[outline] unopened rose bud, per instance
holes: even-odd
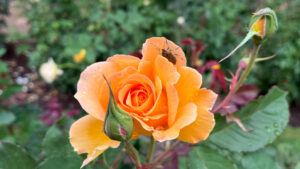
[[[249,26],[251,31],[255,32],[253,39],[256,44],[260,44],[266,39],[276,32],[278,28],[278,24],[276,15],[274,11],[269,8],[264,8],[254,13],[250,21],[250,25]]]
[[[59,69],[57,65],[51,57],[48,61],[48,62],[42,64],[39,70],[39,72],[42,78],[48,83],[52,83],[59,75],[63,74],[63,71],[60,69]]]
[[[250,29],[248,33],[242,41],[237,46],[237,47],[226,56],[218,62],[221,62],[228,58],[233,54],[242,46],[251,39],[253,38],[254,42],[257,46],[259,45],[274,33],[278,28],[278,24],[276,15],[274,11],[269,8],[264,8],[254,13],[250,21]]]
[[[117,104],[110,85],[107,79],[104,77],[108,85],[110,93],[108,106],[107,109],[106,116],[104,122],[104,131],[105,133],[110,139],[120,141],[125,141],[130,139],[132,135],[133,131],[133,120],[131,116],[126,112],[119,108]]]

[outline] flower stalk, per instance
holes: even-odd
[[[150,138],[150,143],[148,153],[146,158],[146,162],[149,163],[150,163],[155,149],[155,141],[152,135]]]
[[[141,164],[138,152],[130,142],[131,141],[126,141],[124,142],[125,146],[127,155],[128,154],[132,161],[136,166],[136,168],[141,168]]]
[[[255,60],[257,56],[261,45],[255,45],[255,46],[251,55],[250,58],[249,62],[246,67],[245,70],[239,79],[237,83],[234,87],[234,88],[230,90],[230,91],[223,101],[215,108],[210,112],[215,113],[225,106],[230,100],[231,98],[237,91],[241,86],[248,75],[251,69],[255,62]]]
[[[154,161],[150,163],[150,166],[154,168],[155,168],[156,165],[160,164],[161,161],[163,161],[170,151],[174,149],[180,142],[180,140],[178,140],[172,144],[168,149],[163,152],[163,153],[153,160]]]

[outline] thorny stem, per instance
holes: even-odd
[[[238,81],[237,84],[233,90],[234,93],[239,89],[248,75],[254,63],[256,58],[261,45],[256,46],[256,44],[252,54],[249,62],[245,70]]]
[[[150,144],[148,152],[146,159],[146,162],[149,163],[150,163],[150,162],[152,158],[155,147],[155,141],[152,135],[150,139]]]
[[[180,140],[178,140],[175,142],[166,150],[160,155],[156,158],[155,158],[151,164],[150,164],[153,168],[157,165],[162,161],[164,160],[166,155],[180,143]]]
[[[139,157],[139,155],[137,151],[134,147],[129,141],[125,141],[125,143],[126,151],[129,156],[130,158],[131,156],[131,159],[136,166],[136,168],[141,168],[141,163]]]
[[[241,86],[248,75],[254,63],[259,50],[261,45],[255,45],[255,48],[253,49],[253,53],[251,54],[249,63],[248,63],[246,68],[245,70],[239,79],[234,89],[230,90],[230,91],[223,101],[214,109],[213,108],[212,113],[214,113],[221,109],[222,108],[229,102],[231,98],[235,93]]]

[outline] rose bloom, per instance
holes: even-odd
[[[63,71],[60,69],[59,69],[57,65],[51,57],[48,61],[48,62],[42,64],[40,67],[39,71],[42,78],[48,83],[52,83],[58,76],[63,74]]]
[[[123,110],[132,116],[134,120],[134,129],[132,139],[136,138],[140,135],[151,135],[159,142],[175,139],[190,143],[196,143],[207,138],[215,125],[214,116],[210,111],[215,102],[217,95],[209,89],[201,88],[202,80],[201,74],[194,69],[186,66],[186,58],[181,48],[165,38],[161,37],[154,37],[149,39],[144,43],[142,51],[143,59],[127,55],[115,55],[102,62],[95,63],[86,68],[81,75],[77,86],[78,90],[75,96],[83,108],[88,114],[75,122],[71,127],[70,132],[70,141],[75,150],[79,153],[88,153],[87,159],[83,162],[83,166],[94,159],[108,148],[115,148],[119,146],[120,142],[109,139],[103,132],[103,125],[109,99],[109,88],[102,75],[108,78],[118,105]]]

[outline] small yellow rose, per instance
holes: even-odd
[[[84,61],[86,54],[86,50],[85,49],[81,49],[79,53],[75,54],[73,57],[74,62],[79,63],[83,61]]]

